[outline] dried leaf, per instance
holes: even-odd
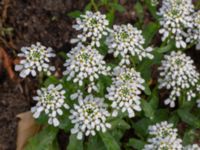
[[[41,125],[39,125],[36,123],[34,117],[33,119],[32,114],[29,110],[28,112],[25,112],[17,115],[17,116],[20,120],[18,124],[17,139],[17,144],[16,142],[17,148],[16,150],[23,150],[30,137],[32,137],[41,130]]]
[[[2,60],[4,67],[7,71],[9,76],[12,80],[16,79],[15,73],[14,72],[12,68],[13,61],[12,61],[4,49],[0,47],[0,59]]]

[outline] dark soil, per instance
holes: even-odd
[[[12,0],[0,0],[0,14],[3,14],[4,10],[4,6],[8,4],[7,13],[4,19],[0,20],[0,24],[4,27],[12,27],[13,29],[12,35],[8,37],[3,37],[6,42],[12,41],[12,47],[8,44],[4,42],[0,41],[0,46],[5,48],[10,57],[14,59],[18,50],[23,46],[27,46],[36,42],[39,41],[44,45],[53,47],[56,51],[56,52],[69,50],[70,48],[69,40],[74,31],[71,27],[72,23],[72,19],[67,16],[67,13],[77,9],[81,10],[87,2],[87,0],[76,0],[76,4],[73,0]],[[30,78],[23,80],[19,82],[11,82],[8,78],[5,70],[4,70],[0,60],[0,128],[0,150],[16,150],[16,132],[18,121],[16,117],[17,114],[30,110],[32,103],[31,98],[34,92],[38,87],[36,79]],[[56,60],[56,64],[59,63],[59,59]]]

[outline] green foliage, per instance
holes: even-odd
[[[69,143],[66,150],[83,150],[83,141],[82,140],[78,140],[76,137],[76,135],[72,135],[74,134],[70,135],[69,142]]]
[[[120,146],[119,145],[111,134],[108,133],[110,132],[105,132],[107,133],[99,133],[101,138],[102,138],[102,142],[103,141],[105,146],[107,150],[120,150]]]
[[[45,127],[41,132],[30,139],[26,147],[25,146],[25,150],[59,150],[58,145],[57,147],[56,137],[58,131],[59,130],[50,126],[47,127]]]

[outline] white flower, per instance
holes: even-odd
[[[176,47],[179,48],[186,48],[187,44],[186,45],[185,39],[188,36],[186,32],[189,27],[192,27],[192,19],[191,15],[194,11],[194,7],[191,0],[165,0],[164,2],[163,0],[162,6],[157,14],[161,17],[160,24],[162,27],[159,32],[163,35],[162,39],[163,41],[167,39],[170,40],[170,38],[176,42]]]
[[[95,13],[88,11],[87,11],[85,15],[81,15],[80,18],[77,18],[76,21],[77,24],[73,25],[73,29],[74,28],[79,31],[81,30],[82,32],[77,37],[77,38],[71,40],[71,43],[82,42],[86,42],[89,40],[92,46],[95,46],[100,47],[100,41],[102,38],[102,37],[107,35],[109,30],[108,26],[109,24],[108,20],[107,20],[105,15],[103,15],[99,12],[95,12]]]
[[[160,72],[159,83],[159,88],[165,88],[172,91],[171,92],[169,98],[165,100],[165,104],[168,105],[169,103],[170,107],[175,107],[175,105],[176,97],[180,97],[183,93],[183,92],[187,92],[185,94],[187,95],[187,99],[189,102],[192,98],[196,97],[195,91],[199,90],[198,89],[197,86],[199,79],[199,74],[196,70],[196,68],[193,64],[193,60],[190,57],[179,51],[180,52],[171,52],[171,54],[167,55],[165,55],[161,65],[159,68]]]
[[[89,95],[84,98],[78,100],[78,104],[74,104],[74,109],[73,109],[69,112],[72,114],[68,117],[71,119],[72,124],[74,124],[74,126],[71,130],[72,135],[73,134],[77,134],[77,139],[83,139],[84,134],[86,136],[92,135],[93,137],[96,133],[98,131],[106,132],[107,128],[111,128],[111,124],[108,123],[106,118],[110,116],[110,114],[107,110],[107,106],[104,102],[103,99],[99,98],[93,97],[93,95]]]
[[[165,121],[164,122],[158,123],[154,125],[150,126],[149,127],[149,133],[150,137],[148,139],[148,144],[146,144],[143,150],[182,150],[182,140],[178,138],[177,129],[173,128],[173,124],[170,124]]]
[[[115,58],[116,57],[119,55],[122,57],[122,61],[120,63],[121,65],[130,63],[129,56],[136,56],[141,60],[143,59],[141,58],[147,57],[151,59],[153,58],[153,55],[149,53],[152,51],[152,47],[144,48],[145,40],[143,36],[142,35],[142,31],[135,28],[130,24],[126,25],[123,25],[119,26],[120,25],[115,25],[113,26],[113,30],[108,37],[106,41],[109,48],[109,53],[113,53]]]
[[[91,92],[91,88],[93,88],[93,90],[97,90],[97,88],[94,83],[99,77],[101,75],[108,75],[111,68],[106,66],[106,62],[103,60],[103,56],[95,49],[90,46],[83,46],[83,45],[79,43],[77,46],[78,47],[73,48],[67,55],[69,59],[67,59],[65,64],[63,65],[66,66],[66,71],[63,72],[63,74],[68,76],[67,79],[68,80],[73,80],[74,83],[78,83],[80,87],[81,86],[83,85],[84,79],[88,79],[89,80],[91,84],[89,85],[88,92]]]
[[[197,107],[199,107],[200,109],[200,99],[198,99],[197,102]]]
[[[188,29],[188,33],[187,42],[192,43],[196,43],[197,45],[197,49],[198,47],[199,42],[200,44],[200,11],[198,11],[194,13],[192,17],[193,19],[193,26]]]
[[[46,75],[50,75],[51,73],[51,71],[55,71],[55,67],[49,65],[50,59],[51,57],[55,57],[55,55],[53,52],[52,48],[47,48],[39,43],[38,41],[36,44],[37,45],[31,45],[31,47],[22,47],[21,50],[22,53],[19,53],[18,56],[21,57],[22,57],[22,59],[18,65],[15,65],[15,69],[16,71],[20,71],[20,77],[24,78],[30,74],[33,76],[36,76],[37,72],[44,72],[48,74]]]
[[[40,115],[43,111],[48,117],[48,123],[53,125],[54,126],[58,126],[60,123],[58,117],[59,116],[63,115],[63,108],[68,109],[69,109],[69,107],[65,102],[65,95],[64,97],[65,92],[63,89],[62,85],[60,84],[56,86],[52,84],[47,87],[49,88],[42,88],[39,90],[37,90],[37,96],[33,97],[33,100],[37,101],[37,102],[36,106],[32,107],[31,110],[32,113],[34,118],[39,118]]]
[[[113,82],[111,86],[107,88],[108,93],[106,96],[107,99],[111,101],[112,101],[111,107],[114,109],[113,114],[113,116],[116,116],[118,113],[118,111],[125,112],[125,110],[128,114],[128,115],[130,118],[135,116],[135,111],[141,111],[141,108],[140,103],[141,105],[140,99],[141,99],[139,95],[140,95],[142,90],[144,90],[144,88],[142,84],[144,83],[144,80],[141,78],[140,73],[136,72],[133,68],[131,69],[123,67],[121,68],[116,68],[114,71],[114,73]]]
[[[157,6],[159,4],[159,0],[151,0],[151,5],[153,6]]]
[[[183,148],[185,149],[182,150],[200,150],[200,146],[196,144],[192,144],[194,145],[189,145]]]

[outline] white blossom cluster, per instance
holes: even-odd
[[[73,25],[73,28],[77,30],[78,31],[82,31],[77,37],[77,38],[71,40],[71,43],[84,42],[90,42],[91,46],[95,46],[100,47],[100,41],[104,35],[105,36],[108,35],[109,30],[108,26],[109,24],[108,20],[107,20],[105,15],[104,15],[99,12],[95,12],[95,13],[88,11],[87,11],[85,15],[81,15],[80,18],[77,18],[76,21],[77,24]]]
[[[188,28],[192,28],[193,21],[192,14],[194,11],[194,7],[192,3],[192,0],[164,0],[162,4],[162,6],[159,11],[158,14],[161,18],[160,20],[160,24],[162,27],[159,32],[163,35],[162,38],[163,41],[173,39],[171,40],[175,40],[177,49],[178,48],[186,48],[187,44],[186,41],[185,41],[188,36],[187,32]]]
[[[158,81],[159,83],[159,88],[166,88],[167,90],[171,90],[171,92],[169,98],[165,100],[165,104],[170,106],[171,107],[175,107],[175,102],[177,97],[180,97],[183,93],[183,91],[186,92],[187,100],[189,101],[197,95],[195,93],[197,89],[198,91],[197,85],[199,81],[199,74],[196,70],[196,68],[193,63],[193,60],[188,56],[181,52],[180,51],[176,52],[172,51],[169,55],[164,55],[164,60],[162,60],[161,65],[159,68],[160,72],[160,76]]]
[[[54,126],[58,126],[60,123],[58,117],[59,116],[63,115],[63,108],[68,109],[69,109],[69,107],[65,102],[65,98],[64,93],[65,95],[65,90],[63,90],[63,88],[61,84],[57,85],[54,85],[52,84],[47,87],[49,88],[42,88],[39,90],[37,90],[37,96],[33,97],[33,100],[37,101],[37,102],[36,106],[32,107],[31,110],[32,113],[34,118],[39,118],[39,117],[43,111],[47,116],[48,114],[48,123]]]
[[[115,116],[117,116],[119,111],[123,113],[127,111],[128,115],[130,118],[135,116],[135,111],[141,111],[141,108],[140,103],[141,105],[140,99],[141,99],[139,95],[140,95],[142,90],[144,90],[143,84],[144,82],[145,81],[141,78],[140,73],[137,72],[132,68],[121,67],[123,68],[116,67],[113,74],[113,82],[111,86],[107,88],[108,93],[106,96],[106,98],[112,102],[111,106],[114,110],[112,115]]]
[[[106,42],[109,48],[109,53],[113,53],[114,57],[116,57],[120,55],[122,58],[120,65],[126,64],[130,64],[130,56],[136,56],[141,60],[143,59],[141,58],[147,57],[151,59],[153,58],[153,56],[150,52],[154,49],[150,48],[152,47],[144,48],[145,40],[143,36],[142,35],[142,31],[134,27],[130,24],[126,24],[128,25],[115,25],[114,24],[113,29],[110,34],[107,38]]]
[[[94,48],[93,48],[89,45],[90,46],[85,46],[79,43],[75,48],[74,48],[67,54],[68,58],[65,63],[64,66],[66,66],[66,71],[63,72],[64,75],[68,75],[68,76],[67,80],[72,80],[73,78],[73,82],[78,83],[81,87],[83,84],[83,80],[85,79],[89,79],[90,83],[89,85],[88,92],[91,92],[93,88],[93,90],[97,90],[97,88],[95,84],[94,85],[95,80],[99,78],[99,75],[108,75],[111,68],[106,66],[106,62],[103,60],[103,56]]]
[[[94,97],[93,95],[89,95],[85,97],[86,98],[80,97],[80,92],[78,95],[74,95],[73,97],[74,99],[78,98],[78,104],[74,104],[74,109],[71,109],[70,111],[71,115],[69,117],[71,120],[72,124],[74,124],[74,126],[71,130],[72,135],[73,134],[77,134],[77,139],[83,139],[84,134],[86,136],[92,135],[93,137],[96,133],[97,132],[106,132],[107,128],[111,128],[111,123],[110,125],[107,121],[107,119],[110,115],[110,114],[107,110],[107,106],[102,98]]]
[[[197,45],[197,49],[200,49],[198,45],[200,45],[200,10],[196,12],[195,12],[192,17],[193,19],[193,25],[192,27],[188,29],[188,36],[186,40],[188,43],[196,43]]]
[[[182,150],[200,150],[200,146],[196,144],[192,144],[194,145],[189,145],[183,148],[185,149]]]
[[[30,73],[34,78],[37,74],[37,70],[39,72],[44,72],[48,74],[46,75],[50,75],[51,73],[51,71],[55,71],[55,67],[49,65],[50,59],[50,58],[55,57],[55,53],[54,55],[52,48],[47,48],[39,43],[38,41],[35,45],[33,44],[29,47],[22,47],[21,49],[21,53],[20,53],[17,55],[23,59],[21,61],[20,59],[20,64],[15,65],[15,69],[16,71],[20,71],[20,77],[24,78],[28,76]]]
[[[148,138],[148,142],[143,149],[144,150],[182,150],[183,146],[182,145],[182,140],[178,138],[178,136],[177,129],[173,128],[173,124],[167,123],[169,122],[163,121],[165,122],[158,123],[154,125],[150,126],[149,127],[149,133],[150,137]]]

